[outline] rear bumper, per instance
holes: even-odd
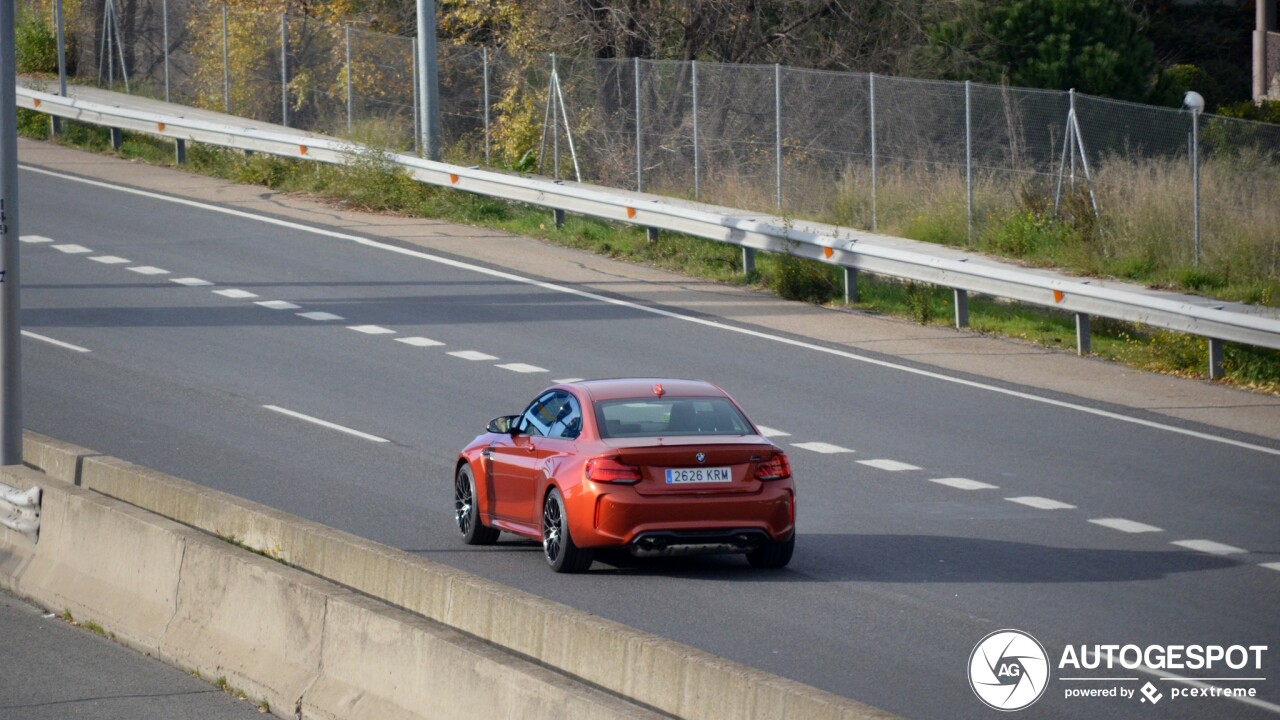
[[[681,496],[663,497],[641,496],[628,486],[602,488],[596,493],[584,493],[576,498],[582,505],[569,509],[574,542],[582,547],[631,547],[646,550],[682,546],[725,546],[724,551],[744,551],[770,540],[786,540],[794,530],[794,489],[789,480],[765,484],[760,492],[741,495]]]

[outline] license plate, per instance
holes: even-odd
[[[670,468],[665,470],[666,484],[707,483],[723,483],[732,481],[731,469],[727,467],[701,467],[697,468]]]

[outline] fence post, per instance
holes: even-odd
[[[875,73],[869,73],[869,108],[870,130],[871,174],[872,189],[871,198],[872,215],[871,220],[871,228],[874,233],[877,229],[877,153],[876,130],[875,95]]]
[[[972,117],[971,106],[971,81],[966,80],[964,84],[965,88],[965,147],[966,169],[967,211],[967,241],[969,246],[973,246],[973,186],[972,163],[972,132],[971,121]]]
[[[1193,184],[1193,232],[1194,264],[1199,267],[1201,256],[1200,215],[1199,209],[1200,201],[1200,185],[1198,135],[1198,120],[1200,112],[1199,108],[1192,108],[1192,162]]]
[[[227,5],[223,2],[221,11],[222,19],[222,53],[224,76],[224,113],[231,114],[230,85],[229,60],[228,32]]]
[[[780,69],[780,64],[774,63],[775,113],[775,178],[777,207],[781,210],[783,203],[782,172],[782,143]]]
[[[634,57],[633,61],[635,120],[636,176],[636,188],[638,192],[643,192],[643,153],[641,123],[641,97],[640,78],[639,57]]]
[[[411,45],[411,63],[413,118],[414,153],[418,156],[422,155],[421,142],[420,115],[419,94],[417,50],[417,44],[416,42]]]
[[[55,0],[54,7],[56,24],[58,68],[59,72],[59,96],[67,97],[66,65],[65,56],[65,39],[62,0]],[[56,134],[61,132],[61,117],[54,115],[50,115],[52,132]]]
[[[288,127],[289,123],[288,106],[288,79],[287,56],[287,14],[281,13],[281,71],[282,93],[282,125]]]
[[[698,98],[697,65],[697,61],[693,60],[691,70],[692,109],[693,117],[692,127],[693,137],[693,160],[695,200],[700,200],[700,168],[699,145]]]
[[[554,93],[559,81],[557,55],[553,53],[551,54],[552,76],[549,92],[552,96],[551,102],[553,137],[553,176],[555,180],[560,180],[560,163],[558,138],[559,132],[559,110]],[[561,227],[563,223],[562,219],[557,219],[557,227]]]
[[[162,15],[163,37],[164,46],[163,51],[164,74],[165,94],[165,101],[170,103],[170,82],[169,59],[169,32],[167,6],[167,0],[162,0]]]
[[[348,24],[344,27],[345,51],[346,79],[347,130],[349,135],[353,132],[353,84],[352,73],[350,25]]]
[[[489,78],[489,64],[487,47],[483,47],[482,52],[483,88],[483,111],[484,133],[484,153],[486,166],[491,164],[490,153],[490,109],[489,105],[490,101]]]

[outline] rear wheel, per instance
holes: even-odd
[[[578,573],[586,571],[592,563],[592,551],[576,547],[571,537],[567,515],[562,497],[558,489],[553,488],[545,499],[542,527],[544,554],[552,569],[560,573]]]
[[[476,500],[477,494],[474,480],[470,467],[465,464],[459,468],[455,477],[455,520],[465,543],[472,545],[484,545],[493,544],[498,539],[500,531],[485,526],[480,522]]]
[[[757,548],[748,553],[746,557],[752,567],[764,569],[777,569],[785,567],[791,559],[794,551],[796,534],[793,530],[790,538],[784,541],[767,541]]]

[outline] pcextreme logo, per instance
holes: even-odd
[[[970,685],[977,697],[986,705],[999,711],[1014,711],[1026,708],[1040,699],[1046,689],[1049,677],[1048,657],[1042,645],[1033,636],[1018,630],[1006,629],[990,633],[976,645],[971,655],[968,670]]]

